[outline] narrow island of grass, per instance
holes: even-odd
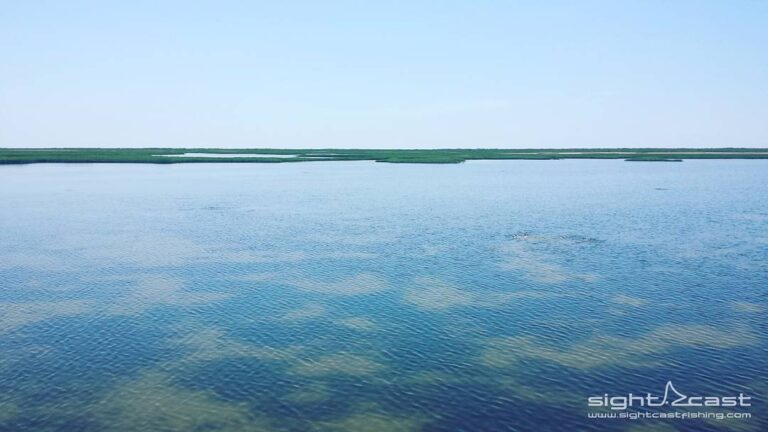
[[[183,163],[275,163],[331,161],[373,161],[387,163],[427,163],[440,164],[459,163],[471,160],[541,160],[564,159],[620,159],[636,162],[678,162],[689,159],[768,159],[768,148],[667,149],[653,148],[636,149],[618,148],[590,149],[432,149],[428,150],[342,149],[230,149],[139,148],[52,148],[38,149],[0,148],[0,164],[61,163],[149,163],[160,164]]]

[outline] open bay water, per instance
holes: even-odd
[[[617,160],[562,160],[558,161],[476,161],[455,165],[404,165],[366,162],[323,162],[272,164],[44,164],[0,167],[0,431],[476,431],[611,430],[716,431],[768,430],[768,314],[768,160],[699,160],[680,163],[630,163]],[[623,420],[589,419],[588,396],[662,393],[667,381],[690,396],[752,396],[752,407],[698,410],[752,413],[750,420]]]

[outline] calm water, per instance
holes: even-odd
[[[767,430],[768,381],[768,161],[687,161],[683,163],[629,163],[621,161],[479,161],[456,165],[403,165],[348,162],[283,164],[97,165],[93,164],[0,166],[0,431],[352,431],[663,430]],[[589,420],[586,399],[590,395],[662,392],[668,380],[687,395],[728,396],[742,392],[753,397],[752,420]]]

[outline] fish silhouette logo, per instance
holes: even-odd
[[[691,406],[686,404],[682,404],[682,401],[688,400],[688,396],[678,391],[674,386],[671,380],[666,383],[664,391],[663,397],[659,403],[653,402],[654,398],[649,395],[648,400],[648,406],[652,407],[663,406],[669,404],[673,406]],[[676,399],[669,403],[670,396]]]

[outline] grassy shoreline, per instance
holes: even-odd
[[[622,159],[628,161],[667,162],[677,162],[689,159],[768,159],[768,148],[665,149],[657,148],[630,149],[624,148],[582,149],[431,149],[427,150],[302,149],[266,149],[152,148],[68,148],[24,149],[0,148],[0,164],[61,163],[146,163],[161,164],[184,163],[274,163],[323,161],[362,161],[367,160],[390,163],[459,163],[469,160],[541,160],[564,159]],[[186,153],[209,153],[216,157],[197,156],[193,157],[182,156]],[[221,157],[227,154],[254,154],[254,157]]]

